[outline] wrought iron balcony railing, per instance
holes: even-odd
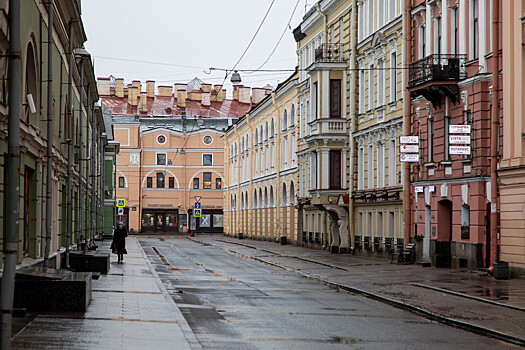
[[[343,62],[344,62],[343,48],[343,44],[321,44],[315,51],[315,62],[318,63]]]
[[[409,64],[409,75],[408,88],[413,87],[430,82],[438,82],[457,81],[466,77],[465,62],[467,58],[463,55],[456,55],[434,54]]]

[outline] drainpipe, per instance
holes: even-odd
[[[355,142],[353,138],[353,134],[356,130],[357,106],[356,100],[357,100],[356,88],[357,84],[357,76],[358,72],[356,69],[357,43],[357,4],[358,0],[353,0],[351,12],[351,27],[350,31],[351,35],[351,41],[350,45],[351,55],[349,64],[350,74],[350,112],[349,110],[350,123],[349,137],[350,143],[350,159],[349,166],[350,166],[348,191],[349,197],[349,224],[348,226],[350,237],[351,252],[355,252],[355,215],[352,197],[352,193],[354,185],[355,171],[355,155],[356,151]]]
[[[275,157],[274,158],[275,162],[276,174],[276,188],[275,201],[277,225],[277,230],[278,242],[280,242],[282,232],[281,225],[281,220],[277,219],[279,217],[279,213],[281,205],[280,195],[281,177],[280,171],[281,167],[280,137],[276,137],[275,145],[274,150]],[[277,104],[275,92],[272,92],[272,103],[277,112],[277,134],[279,134],[281,129],[281,125],[280,110]],[[272,154],[269,154],[270,159]],[[271,231],[270,236],[271,238]]]
[[[491,155],[490,163],[491,173],[491,203],[490,226],[490,259],[491,265],[499,260],[498,253],[498,197],[497,174],[497,163],[498,157],[497,148],[498,144],[499,124],[499,45],[499,0],[494,0],[492,12],[493,14],[492,27],[493,25],[492,38],[493,46],[492,50],[493,54],[492,61],[492,89],[493,93],[492,100]]]
[[[85,236],[89,235],[90,230],[89,209],[89,189],[90,169],[91,171],[90,162],[91,156],[89,150],[89,138],[90,136],[89,131],[89,127],[92,116],[91,117],[89,111],[91,110],[87,109],[86,122],[86,147],[85,162],[86,160],[85,166],[86,170],[85,171],[85,185],[84,206],[83,210],[84,212],[85,232]],[[81,238],[80,235],[77,239],[78,243],[79,248],[81,244]]]
[[[410,242],[412,223],[411,200],[411,166],[409,162],[404,163],[404,212],[405,216],[404,235],[404,240],[405,244]],[[408,67],[412,59],[412,21],[411,16],[412,0],[406,0],[406,9],[403,13],[404,31],[405,40],[403,40],[403,52],[405,59],[405,67]],[[411,135],[412,117],[411,112],[412,110],[410,92],[405,88],[404,109],[404,135]],[[409,71],[408,69],[405,71],[406,83],[409,79]]]
[[[3,275],[1,279],[0,300],[0,349],[11,350],[11,334],[15,278],[18,242],[19,222],[19,211],[20,177],[19,171],[20,159],[20,131],[21,99],[21,54],[20,31],[20,0],[9,0],[9,25],[10,37],[8,54],[9,58],[8,84],[9,98],[8,133],[7,184],[7,199],[6,238],[4,254]]]
[[[79,179],[78,202],[79,204],[78,213],[78,217],[79,241],[83,235],[82,214],[82,204],[83,184],[82,180],[83,174],[83,168],[82,164],[83,160],[83,137],[84,99],[85,90],[84,87],[84,60],[82,56],[80,64],[81,75],[80,78],[80,99],[79,132],[79,152],[78,159],[79,163],[78,167]],[[80,249],[80,243],[77,248]]]
[[[52,83],[53,79],[53,62],[52,58],[53,48],[53,1],[49,1],[48,6],[48,40],[47,44],[48,48],[48,68],[47,91],[48,98],[47,105],[47,155],[46,178],[46,234],[44,260],[44,267],[49,267],[49,259],[51,239],[52,221],[52,170],[53,166],[52,162],[53,136],[53,117],[52,113],[53,103],[53,97],[52,93],[53,87]]]
[[[74,57],[73,54],[73,41],[72,37],[73,33],[73,21],[69,21],[69,32],[68,36],[69,42],[68,54],[69,58],[68,73],[68,118],[69,122],[68,129],[68,159],[67,182],[67,199],[66,244],[66,249],[65,264],[66,268],[69,268],[69,256],[72,232],[72,169],[73,165],[72,156],[73,152],[72,148],[73,138],[73,88],[72,84],[73,64]]]
[[[96,220],[96,181],[97,175],[95,158],[96,144],[97,124],[97,119],[93,110],[91,109],[92,132],[91,135],[91,174],[91,206],[90,215],[91,223],[89,235],[86,235],[85,240],[86,248],[90,237],[94,237],[95,232]],[[128,224],[129,227],[129,221]]]
[[[317,11],[323,18],[324,33],[323,38],[323,43],[328,44],[328,22],[326,13],[325,13],[321,10],[319,2],[318,1],[315,5],[315,7]]]

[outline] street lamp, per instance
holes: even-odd
[[[236,69],[232,75],[231,79],[230,81],[234,84],[239,84],[241,82],[241,78],[240,75]]]

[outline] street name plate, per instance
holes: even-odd
[[[449,144],[461,144],[466,145],[464,144],[470,145],[471,141],[471,137],[468,135],[450,135],[449,138]]]
[[[419,154],[402,153],[401,155],[400,153],[400,161],[403,162],[419,162]]]
[[[402,144],[404,145],[400,145],[400,152],[403,153],[418,153],[419,151],[419,145],[415,144],[416,145],[410,144]]]
[[[449,146],[449,154],[454,155],[470,155],[471,151],[471,147],[469,146]]]
[[[417,136],[400,136],[400,143],[403,144],[418,144],[419,142],[419,137]]]
[[[471,126],[469,125],[449,125],[449,133],[452,134],[470,134],[471,132]]]
[[[423,193],[424,191],[424,186],[416,186],[414,187],[415,193]]]

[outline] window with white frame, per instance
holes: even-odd
[[[388,174],[389,180],[389,186],[395,186],[396,184],[396,140],[394,139],[390,139],[389,144],[389,156],[388,160],[389,164],[388,166],[389,176]]]
[[[283,140],[283,153],[282,151],[283,157],[283,167],[286,167],[288,162],[288,141],[287,137],[284,137]]]
[[[471,53],[471,59],[479,59],[479,17],[478,4],[478,0],[470,0],[469,6],[470,8],[470,31],[469,29],[470,35],[470,41],[472,44],[470,45]]]
[[[372,0],[369,0],[368,3],[369,22],[368,34],[369,33],[373,33],[374,31],[374,9],[374,5]]]
[[[374,188],[374,148],[373,144],[369,144],[368,147],[368,188],[370,189]]]
[[[364,36],[364,22],[365,24],[364,17],[364,10],[363,3],[361,2],[359,3],[358,4],[358,35],[359,41],[363,40]]]
[[[256,149],[254,156],[254,162],[255,174],[258,175],[259,168],[258,165],[259,167],[258,158],[258,152]]]
[[[382,28],[384,25],[384,14],[385,4],[385,0],[378,0],[378,28]],[[391,0],[390,2],[392,2]]]
[[[421,59],[425,57],[425,32],[425,26],[423,25],[421,25],[418,30],[418,42],[419,44],[418,49],[419,59]]]
[[[274,154],[275,156],[275,151],[274,142],[272,142],[270,146],[270,157],[271,169],[273,170],[275,167],[275,159]]]
[[[159,165],[166,165],[167,163],[167,154],[165,153],[156,153],[156,164]]]
[[[213,155],[211,154],[203,154],[202,159],[202,165],[205,166],[212,166],[213,164]]]
[[[369,75],[369,90],[368,95],[369,99],[368,104],[368,109],[370,110],[374,108],[375,87],[374,70],[374,65],[372,62],[369,66],[369,71],[368,69]]]
[[[382,142],[378,142],[377,145],[377,187],[380,188],[384,187],[384,143]]]
[[[390,12],[389,15],[389,20],[392,21],[395,19],[396,15],[397,0],[395,1],[389,1],[388,5],[389,5]]]
[[[292,166],[295,166],[296,161],[295,144],[295,134],[291,135],[290,150],[290,157]]]
[[[365,168],[364,153],[364,147],[360,145],[358,152],[358,190],[363,190],[364,188],[364,172]]]
[[[458,29],[459,31],[458,22],[458,14],[457,7],[453,7],[450,9],[451,25],[451,41],[450,39],[451,54],[458,54]]]
[[[378,60],[378,91],[378,98],[377,105],[380,106],[384,105],[385,89],[386,89],[384,69],[384,61],[385,60],[382,59]]]
[[[441,18],[437,16],[434,20],[434,54],[438,54],[442,53],[442,37],[441,22]]]
[[[359,77],[359,113],[361,114],[365,113],[365,72],[364,67],[360,66]]]
[[[391,51],[390,70],[390,102],[395,102],[397,99],[397,54],[394,50],[392,53]]]

